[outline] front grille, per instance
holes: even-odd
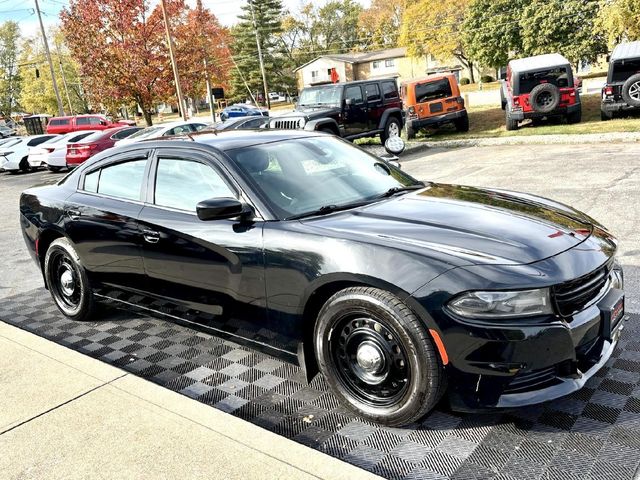
[[[563,316],[570,316],[582,310],[594,300],[600,293],[607,283],[611,266],[608,264],[584,276],[553,287],[552,292],[558,311]]]
[[[279,129],[298,129],[299,123],[299,119],[286,120],[284,119],[282,120],[273,120],[272,123],[272,128]]]
[[[505,390],[505,393],[519,393],[541,389],[550,386],[554,385],[560,382],[557,378],[557,366],[554,365],[547,368],[532,371],[524,373],[520,373],[513,379]]]

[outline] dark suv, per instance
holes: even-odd
[[[640,111],[640,40],[635,42],[623,43],[616,46],[609,59],[609,66],[606,86],[602,88],[601,120],[611,120],[616,113],[626,111]]]
[[[313,86],[302,90],[296,108],[292,113],[272,119],[269,127],[279,129],[302,129],[312,131],[323,131],[349,139],[374,136],[379,134],[383,145],[387,138],[400,135],[403,125],[402,104],[395,79],[370,80]]]
[[[545,117],[562,116],[566,117],[568,123],[579,123],[581,119],[581,106],[578,88],[575,82],[570,62],[560,54],[544,54],[510,61],[507,68],[506,77],[501,89],[501,103],[505,113],[507,130],[516,130],[523,119],[539,119]]]

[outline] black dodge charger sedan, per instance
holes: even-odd
[[[28,249],[42,270],[45,283],[61,312],[72,320],[90,320],[98,304],[105,302],[136,308],[206,330],[301,364],[310,379],[319,369],[341,401],[364,418],[390,425],[409,424],[430,411],[445,393],[454,410],[472,410],[522,406],[553,399],[581,388],[608,360],[619,338],[624,310],[623,274],[615,258],[617,241],[602,225],[573,208],[535,196],[498,190],[419,182],[394,166],[336,137],[318,133],[267,130],[196,134],[182,139],[143,142],[104,152],[76,169],[56,185],[25,190],[20,201],[21,226]]]

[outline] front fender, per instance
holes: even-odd
[[[338,123],[334,119],[330,118],[320,118],[322,119],[311,120],[305,124],[304,130],[309,131],[316,131],[320,130],[324,128],[330,128],[334,130],[335,134],[339,135],[340,131]]]

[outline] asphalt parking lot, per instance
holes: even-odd
[[[20,234],[17,211],[19,193],[28,186],[56,181],[61,175],[39,172],[15,175],[0,174],[0,199],[6,210],[0,221],[0,240],[4,254],[0,270],[0,319],[130,372],[314,448],[388,478],[506,478],[593,478],[632,479],[640,461],[640,345],[637,341],[638,326],[631,324],[617,357],[582,392],[548,405],[520,410],[504,417],[461,415],[438,409],[421,424],[409,429],[382,429],[352,417],[339,408],[318,377],[308,388],[298,383],[299,371],[224,342],[174,326],[165,321],[133,316],[77,325],[59,318],[43,290],[33,290],[42,286],[40,275],[27,253]],[[419,179],[526,191],[562,201],[586,212],[610,228],[621,240],[621,259],[626,271],[627,312],[640,313],[639,295],[640,235],[636,229],[640,220],[640,144],[621,144],[580,147],[566,145],[493,147],[429,151],[402,158],[403,168]],[[236,372],[217,382],[221,372]],[[204,376],[203,371],[214,371],[209,382]],[[301,418],[312,418],[311,426]]]

